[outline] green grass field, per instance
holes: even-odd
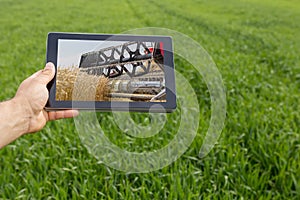
[[[65,32],[120,33],[134,28],[151,27],[164,27],[184,33],[198,42],[205,48],[215,61],[223,78],[227,96],[227,116],[224,130],[214,149],[202,160],[197,157],[203,138],[207,130],[210,116],[210,97],[205,83],[190,65],[176,57],[176,69],[188,79],[197,93],[201,112],[197,137],[182,157],[172,164],[158,171],[142,174],[127,174],[108,167],[90,155],[80,140],[72,119],[51,122],[39,133],[25,136],[0,151],[0,199],[265,199],[300,199],[300,35],[300,2],[296,0],[261,1],[257,0],[229,1],[214,0],[160,1],[148,0],[119,2],[115,0],[91,1],[74,1],[0,0],[0,102],[13,97],[21,81],[44,66],[47,33],[52,31]],[[111,120],[113,116],[109,113],[99,113],[98,117],[105,129],[108,137],[115,143],[130,150],[143,151],[166,145],[172,138],[172,134],[158,134],[147,142],[125,136]],[[148,114],[131,114],[135,121],[147,124],[144,119]],[[176,115],[170,124],[176,128]]]

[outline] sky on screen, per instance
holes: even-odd
[[[93,51],[108,47],[113,46],[119,45],[124,43],[124,41],[105,41],[85,40],[73,40],[59,39],[58,42],[58,57],[57,66],[60,67],[72,67],[70,66],[78,67],[79,65],[80,59],[82,54]]]

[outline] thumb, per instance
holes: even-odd
[[[37,78],[41,83],[46,84],[50,82],[53,78],[55,74],[55,68],[53,63],[49,62],[50,63],[47,63],[45,67],[38,76]]]

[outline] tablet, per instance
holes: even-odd
[[[47,85],[49,92],[49,99],[46,106],[46,110],[53,110],[76,109],[83,110],[114,111],[131,111],[154,112],[170,112],[176,109],[176,99],[174,69],[173,50],[171,37],[164,36],[122,35],[94,34],[62,33],[49,33],[47,40],[47,50],[46,61],[54,63],[56,67],[56,73],[54,79]]]

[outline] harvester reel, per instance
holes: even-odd
[[[105,48],[98,51],[94,51],[83,54],[81,57],[80,65],[81,71],[85,71],[89,74],[98,75],[103,75],[110,78],[116,77],[121,75],[125,72],[131,77],[135,77],[144,75],[149,73],[152,61],[155,61],[156,57],[150,51],[145,42],[128,42],[121,45]],[[161,68],[163,67],[158,64]]]

